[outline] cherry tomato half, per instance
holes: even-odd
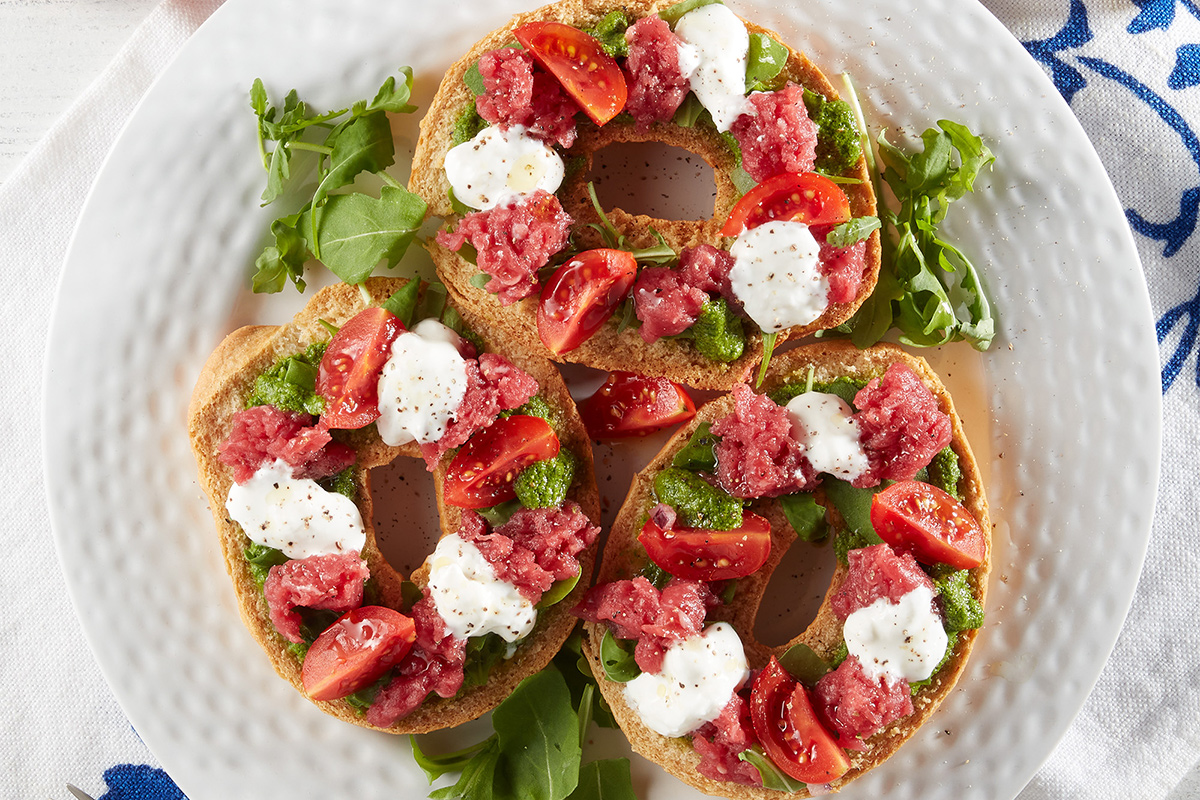
[[[767,754],[778,767],[791,777],[809,784],[826,784],[843,775],[850,767],[849,759],[834,737],[817,718],[806,688],[793,679],[773,655],[767,666],[759,674],[752,685],[750,701],[750,714],[753,727]]]
[[[689,580],[715,581],[739,578],[755,573],[767,560],[771,547],[771,533],[769,521],[753,513],[744,512],[741,527],[726,531],[681,527],[663,531],[652,518],[648,519],[638,537],[653,562],[673,576]]]
[[[325,409],[320,418],[323,427],[335,429],[354,429],[363,427],[378,418],[378,378],[389,354],[392,343],[405,328],[398,318],[383,308],[371,307],[361,311],[344,324],[330,342],[320,363],[316,383],[316,391],[325,401]]]
[[[557,269],[543,288],[540,297],[537,319],[539,337],[547,348],[556,355],[574,349],[603,325],[629,293],[636,278],[637,265],[632,253],[610,249],[595,249],[578,254]]]
[[[594,37],[568,24],[550,21],[528,23],[513,30],[514,36],[546,70],[558,80],[565,90],[597,125],[604,125],[624,109],[628,92],[624,75],[614,58],[608,54]]]
[[[473,435],[460,450],[448,467],[443,485],[443,498],[448,504],[465,508],[486,508],[515,497],[514,481],[520,470],[534,462],[554,457],[560,450],[559,439],[548,422],[538,417],[522,415],[515,415],[499,420]]]
[[[599,439],[644,436],[659,429],[691,419],[695,414],[695,404],[684,388],[664,378],[643,376],[629,372],[613,371],[603,385],[580,405],[581,416],[590,436]]]
[[[773,220],[798,221],[812,226],[835,225],[848,221],[851,217],[849,201],[843,190],[830,179],[815,173],[784,173],[767,179],[750,190],[737,202],[720,232],[721,236],[735,236],[743,231]]]
[[[872,526],[882,539],[897,550],[911,552],[918,561],[928,564],[944,563],[959,569],[970,569],[981,565],[986,555],[985,535],[977,520],[958,500],[937,487],[922,481],[899,481],[873,496],[870,515]]]
[[[305,691],[313,700],[335,700],[372,684],[389,668],[400,661],[409,651],[415,639],[415,623],[411,618],[389,608],[377,606],[363,606],[347,613],[320,634],[307,652],[302,666],[301,679]]]

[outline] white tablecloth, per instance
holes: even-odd
[[[1021,800],[1114,797],[1181,800],[1200,794],[1200,616],[1200,560],[1192,544],[1199,501],[1196,463],[1200,442],[1200,374],[1196,349],[1200,317],[1200,238],[1195,232],[1200,191],[1200,7],[1192,0],[987,0],[986,4],[1046,69],[1089,133],[1117,188],[1139,246],[1157,322],[1163,380],[1164,452],[1156,521],[1141,582],[1124,631],[1097,687],[1061,743],[1021,796]],[[183,798],[128,723],[103,681],[78,627],[57,565],[44,501],[40,457],[40,410],[42,358],[53,297],[71,229],[103,157],[146,87],[221,0],[167,0],[152,11],[107,69],[0,185],[0,306],[13,344],[4,374],[0,426],[8,435],[0,460],[6,479],[0,486],[6,556],[0,564],[0,594],[8,610],[0,624],[0,694],[6,711],[0,723],[0,767],[11,797],[69,798],[68,783],[95,798]],[[86,28],[70,30],[86,48]],[[0,113],[25,113],[30,105]]]

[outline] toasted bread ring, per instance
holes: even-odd
[[[232,415],[242,408],[254,379],[282,357],[292,355],[329,335],[319,319],[340,326],[366,305],[357,287],[340,284],[318,291],[288,325],[244,327],[231,333],[208,358],[191,398],[188,415],[189,436],[199,467],[200,484],[207,494],[220,537],[226,567],[232,579],[243,622],[263,648],[278,673],[302,692],[301,665],[270,621],[267,604],[243,554],[249,540],[225,512],[225,501],[232,483],[231,471],[217,459],[217,447],[229,435]],[[569,612],[589,585],[596,551],[595,545],[579,554],[581,577],[573,592],[561,602],[539,612],[537,625],[511,658],[495,666],[486,683],[464,691],[452,698],[432,697],[389,728],[375,728],[392,733],[418,733],[456,726],[489,711],[510,693],[522,679],[544,668],[574,628],[575,619]],[[539,394],[557,410],[562,424],[557,431],[562,447],[570,449],[579,460],[569,496],[595,524],[600,518],[590,442],[564,383],[553,365],[543,359],[496,349],[539,381]],[[400,610],[402,577],[384,558],[377,545],[371,511],[370,470],[402,456],[421,457],[416,443],[393,448],[382,443],[371,427],[348,433],[344,440],[358,452],[354,473],[358,504],[366,530],[366,544],[361,553],[378,585],[384,604]],[[462,510],[443,503],[442,484],[452,453],[447,453],[433,475],[443,535],[458,530]],[[345,701],[312,701],[323,711],[357,725],[374,728]],[[374,305],[384,300],[406,283],[403,279],[374,278],[364,285]],[[411,579],[421,587],[428,581],[428,563],[412,573]]]
[[[537,328],[538,297],[532,296],[505,307],[496,296],[470,283],[479,270],[457,254],[430,240],[427,246],[452,299],[470,325],[480,331],[494,331],[519,351],[607,370],[626,369],[632,362],[640,365],[639,371],[706,389],[726,390],[746,377],[763,355],[761,338],[749,334],[743,355],[730,364],[707,359],[687,343],[663,339],[647,345],[631,327],[619,332],[615,319],[574,349],[555,356],[540,340]],[[579,138],[568,154],[584,158],[585,165],[557,193],[567,213],[576,221],[571,230],[583,247],[601,246],[587,226],[599,220],[589,200],[584,179],[596,152],[614,142],[659,141],[691,151],[706,160],[714,170],[717,194],[711,219],[677,222],[630,214],[620,209],[605,210],[610,221],[638,248],[655,243],[649,227],[655,228],[676,251],[704,243],[728,249],[730,240],[718,233],[740,195],[728,175],[735,163],[726,144],[714,130],[699,127],[685,128],[661,122],[642,132],[619,117],[600,128],[587,121],[578,123]],[[448,218],[455,216],[448,197],[449,186],[443,166],[457,117],[474,96],[462,78],[484,53],[513,42],[512,29],[529,22],[554,19],[583,29],[596,25],[610,10],[623,9],[633,21],[673,5],[672,0],[564,0],[514,17],[509,24],[486,35],[448,69],[422,123],[408,188],[424,198],[432,215]],[[849,319],[876,286],[880,262],[880,241],[877,231],[867,241],[865,274],[856,299],[850,303],[833,303],[814,322],[780,331],[778,343],[837,326]],[[835,101],[839,95],[820,70],[801,53],[791,48],[783,73],[789,80]],[[876,202],[864,157],[843,175],[859,182],[844,185],[854,217],[875,215]],[[783,44],[781,35],[747,21],[751,33],[765,33]]]
[[[768,392],[788,383],[807,380],[811,366],[815,382],[829,382],[840,376],[865,379],[881,375],[892,362],[907,364],[933,392],[941,410],[951,418],[952,427],[951,446],[959,458],[962,477],[959,486],[964,505],[981,525],[988,543],[984,563],[970,571],[969,583],[978,602],[985,602],[991,552],[989,518],[982,479],[949,394],[925,361],[886,343],[861,351],[845,342],[830,342],[794,348],[773,358],[761,391]],[[847,577],[847,568],[839,563],[817,613],[807,628],[781,647],[768,647],[754,637],[754,621],[771,575],[796,537],[776,499],[759,499],[749,508],[770,520],[772,532],[772,550],[767,562],[758,572],[739,580],[732,604],[718,608],[709,619],[729,621],[740,634],[751,670],[764,667],[772,655],[779,655],[797,643],[805,643],[827,658],[842,640],[842,626],[829,603]],[[625,700],[623,685],[607,680],[600,657],[600,642],[607,628],[604,623],[585,623],[583,648],[605,698],[635,751],[655,762],[681,780],[705,793],[743,800],[761,800],[773,793],[761,788],[711,780],[695,771],[700,759],[687,738],[668,739],[649,729]],[[732,395],[714,399],[672,437],[649,465],[636,475],[607,540],[597,584],[630,578],[640,573],[649,559],[636,537],[654,504],[653,477],[667,466],[701,423],[718,420],[733,411]],[[914,712],[866,740],[868,750],[850,753],[851,769],[831,785],[835,791],[889,758],[926,721],[951,690],[964,669],[978,630],[960,631],[949,660],[913,698]]]

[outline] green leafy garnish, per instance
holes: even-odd
[[[397,317],[406,329],[412,327],[417,306],[420,289],[420,282],[416,280],[410,280],[382,303],[380,306]]]
[[[588,190],[590,200],[600,220],[600,224],[590,222],[589,226],[600,233],[607,248],[620,250],[631,253],[639,264],[649,264],[657,266],[668,266],[678,260],[678,255],[666,242],[663,236],[653,228],[649,228],[650,233],[658,240],[658,244],[645,248],[633,248],[628,242],[625,236],[611,224],[599,203],[593,183],[589,181]]]
[[[884,180],[901,206],[896,211],[882,207],[883,195],[877,182],[875,195],[881,199],[880,217],[884,225],[884,257],[877,288],[848,323],[838,327],[861,349],[876,343],[893,326],[899,331],[901,343],[924,347],[964,340],[980,351],[989,348],[995,334],[995,320],[979,274],[971,260],[938,232],[952,203],[973,190],[975,179],[996,160],[982,140],[963,125],[947,120],[938,120],[938,127],[928,129],[921,135],[923,150],[910,156],[888,141],[883,130],[878,137],[880,165],[876,165],[864,136],[864,145],[874,178]],[[861,124],[861,114],[852,86],[848,86]]]
[[[317,156],[317,184],[310,200],[297,212],[276,219],[271,228],[275,240],[258,258],[252,284],[256,292],[279,292],[289,279],[302,292],[304,264],[310,256],[319,259],[345,283],[361,283],[381,260],[394,267],[413,238],[425,215],[425,202],[395,181],[385,170],[394,163],[394,145],[388,113],[409,113],[416,108],[410,104],[413,71],[404,66],[402,83],[389,76],[371,102],[359,101],[348,108],[325,113],[312,113],[293,91],[288,94],[281,109],[270,106],[261,80],[254,81],[250,101],[258,119],[259,150],[269,179],[262,197],[264,206],[280,198],[292,177],[291,161],[295,152],[308,151]],[[336,193],[349,186],[363,173],[376,174],[384,183],[378,199],[359,192]],[[326,132],[319,142],[306,135],[314,131]]]
[[[827,498],[837,510],[846,526],[845,530],[839,533],[834,542],[834,548],[839,561],[845,562],[847,550],[878,544],[883,542],[874,529],[870,519],[870,510],[874,494],[886,487],[857,488],[844,481],[825,475],[822,484]]]
[[[250,541],[243,550],[243,554],[247,561],[252,576],[261,589],[267,578],[271,567],[285,563],[290,559],[280,550]]]
[[[765,92],[772,91],[782,88],[776,80],[785,66],[789,53],[788,48],[765,33],[750,33],[745,88],[747,93],[752,91]]]
[[[514,499],[489,507],[476,509],[476,512],[487,521],[493,529],[507,523],[513,514],[522,507],[521,501]]]
[[[606,630],[601,642],[600,655],[606,678],[611,681],[621,683],[626,683],[642,673],[635,661],[631,642],[627,644],[613,636],[611,630]]]
[[[756,387],[760,387],[765,377],[779,335],[778,331],[769,333],[765,332],[761,332],[763,352],[762,359],[757,376]]]
[[[698,8],[716,3],[721,3],[721,0],[684,0],[659,12],[658,16],[668,23],[673,30],[679,19],[687,13]]]
[[[672,461],[672,466],[695,472],[716,472],[716,458],[714,448],[720,438],[710,432],[711,422],[704,422],[699,424],[683,448],[676,453]]]
[[[816,684],[819,679],[832,670],[831,666],[806,644],[799,643],[789,648],[779,659],[779,663],[792,677],[810,687]]]
[[[825,508],[816,502],[815,498],[811,493],[801,492],[779,497],[779,501],[789,523],[800,539],[804,541],[818,541],[829,533],[825,518]]]
[[[537,605],[538,609],[547,608],[556,604],[568,596],[578,583],[582,572],[578,572],[575,576],[554,582],[549,590],[543,594]]]
[[[849,247],[861,240],[865,240],[875,231],[881,229],[881,222],[877,217],[871,216],[857,217],[836,226],[827,234],[826,243],[836,247]]]
[[[669,467],[656,474],[654,481],[654,494],[657,500],[673,507],[677,513],[683,527],[715,530],[733,530],[741,525],[743,517],[743,501],[728,494],[691,471],[677,467]]]
[[[672,579],[672,576],[652,561],[648,561],[642,569],[639,574],[646,579],[661,592]]]
[[[510,644],[496,633],[488,633],[487,635],[468,638],[465,651],[463,690],[484,684],[494,667],[502,661],[510,654]]]
[[[807,784],[797,780],[784,773],[772,762],[759,745],[754,746],[738,754],[739,760],[746,761],[756,768],[762,780],[764,788],[792,793],[807,789]]]
[[[568,800],[638,800],[632,786],[629,760],[625,757],[593,761],[583,766],[580,771],[578,785]]]

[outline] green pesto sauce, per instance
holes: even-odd
[[[320,415],[324,409],[324,400],[316,393],[315,384],[319,365],[328,342],[317,342],[312,344],[302,353],[285,357],[279,360],[255,380],[253,389],[245,404],[247,408],[262,405],[271,405],[282,410]]]
[[[570,488],[576,471],[577,459],[570,450],[563,447],[555,457],[534,463],[521,470],[514,482],[514,489],[518,500],[525,508],[556,508],[562,505]]]
[[[862,156],[860,133],[852,110],[849,104],[844,100],[830,101],[816,92],[804,90],[804,100],[809,116],[818,126],[818,139],[816,151],[816,169],[829,174],[841,174],[855,165]]]
[[[625,38],[625,32],[630,23],[628,18],[623,10],[618,9],[610,12],[593,28],[583,30],[598,40],[605,52],[615,58],[622,58],[628,56],[628,45]]]
[[[489,125],[477,112],[474,100],[464,105],[458,116],[455,120],[451,135],[452,145],[456,146],[471,140]]]
[[[682,526],[686,527],[716,530],[731,530],[739,527],[742,521],[743,500],[732,497],[694,473],[677,467],[669,467],[658,474],[654,481],[654,493],[657,500],[673,507],[679,516]]]
[[[691,329],[693,341],[698,351],[707,358],[722,363],[728,363],[740,358],[744,351],[746,340],[741,318],[736,315],[723,298],[708,299],[703,305],[699,317]]]
[[[971,586],[967,570],[953,570],[940,564],[934,571],[934,580],[944,615],[946,631],[952,632],[980,628],[984,620],[984,611]]]

